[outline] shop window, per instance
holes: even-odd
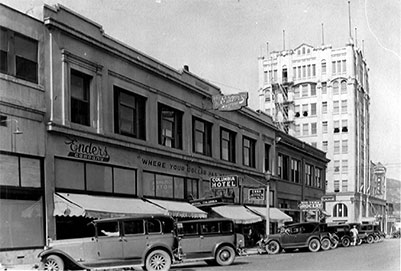
[[[182,112],[165,105],[159,104],[158,110],[159,114],[159,144],[169,147],[178,149],[182,149]]]
[[[88,164],[87,163],[85,172],[86,174],[86,189],[90,191],[107,192],[111,193],[113,191],[112,188],[112,171],[111,167],[107,167],[102,165],[92,164]]]
[[[208,122],[201,120],[202,119],[193,118],[193,151],[196,153],[205,154],[203,155],[211,156],[211,148],[212,134],[211,132],[212,128],[212,124]]]
[[[146,98],[139,96],[117,87],[114,87],[115,107],[114,118],[115,116],[115,131],[116,133],[136,138],[146,140]]]
[[[244,136],[243,139],[243,165],[248,166],[254,168],[255,166],[255,149],[256,141],[250,138]]]
[[[88,75],[78,71],[71,69],[71,83],[70,87],[71,95],[71,122],[76,123],[87,126],[90,126],[90,88],[92,77]]]
[[[5,28],[0,27],[0,72],[5,73],[30,82],[37,83],[38,81],[38,42],[35,40]]]
[[[70,189],[79,190],[85,190],[84,163],[72,160],[56,159],[55,160],[56,186],[56,188]]]
[[[136,171],[129,169],[127,169],[115,167],[114,169],[113,167],[113,175],[114,193],[128,194],[135,195],[136,193],[136,183],[137,185],[136,176]]]
[[[339,204],[334,205],[333,210],[333,217],[346,217],[348,216],[348,212],[347,207],[346,205],[342,203],[337,203]]]

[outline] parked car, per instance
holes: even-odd
[[[335,236],[333,237],[338,239],[338,243],[342,245],[343,247],[347,247],[351,245],[352,241],[352,234],[350,231],[351,228],[350,225],[346,224],[328,224],[327,227],[328,232]]]
[[[57,240],[50,243],[46,249],[40,253],[41,263],[41,269],[46,270],[68,270],[102,268],[119,268],[137,266],[141,266],[150,271],[155,270],[168,270],[175,259],[179,258],[178,251],[178,241],[175,232],[175,222],[171,217],[162,215],[150,216],[113,218],[97,220],[90,223],[89,227],[93,227],[94,233],[93,237],[61,240]]]
[[[356,225],[357,231],[358,229],[358,234],[359,244],[363,242],[370,244],[372,244],[375,240],[374,225],[369,223],[370,224],[358,223],[349,223],[350,226]]]
[[[193,260],[205,260],[209,265],[216,264],[226,266],[233,263],[237,254],[237,248],[241,245],[239,242],[244,240],[244,237],[235,233],[233,220],[223,218],[221,219],[206,219],[183,221],[177,223],[177,230],[179,238],[179,245],[186,261]]]
[[[386,234],[382,231],[380,230],[380,226],[378,225],[374,225],[375,241],[375,242],[379,242],[384,240],[386,236]]]
[[[306,222],[304,223],[296,223],[288,225],[283,227],[280,233],[276,234],[272,234],[267,237],[265,242],[266,244],[266,251],[270,254],[277,254],[283,249],[286,251],[291,251],[295,249],[302,248],[308,248],[312,252],[316,252],[320,250],[327,250],[331,248],[331,243],[329,233],[325,229],[326,225],[318,222]]]

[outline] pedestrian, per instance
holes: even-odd
[[[352,234],[352,241],[351,245],[355,246],[357,242],[358,232],[357,227],[356,229],[356,225],[353,225],[353,227],[350,231]]]

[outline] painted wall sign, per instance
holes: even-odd
[[[242,93],[227,95],[216,95],[212,97],[213,107],[213,109],[223,111],[232,111],[237,110],[244,106],[248,106],[248,93],[246,92],[240,92]]]
[[[210,185],[211,183],[211,189],[230,188],[238,187],[238,177],[236,176],[222,176],[220,177],[213,177],[209,180],[211,180]]]
[[[265,189],[249,189],[248,194],[248,199],[251,200],[264,200],[265,198]]]
[[[334,195],[325,195],[321,197],[322,202],[332,202],[336,201],[336,196]]]
[[[70,151],[68,154],[68,156],[77,158],[90,160],[97,161],[108,162],[110,159],[110,157],[105,146],[102,146],[91,143],[81,143],[76,139],[69,138],[68,141],[65,141],[65,144],[69,146]]]

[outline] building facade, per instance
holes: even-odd
[[[215,202],[214,207],[230,205],[250,215],[250,219],[239,217],[237,224],[250,224],[263,221],[263,217],[244,209],[246,205],[262,208],[266,207],[266,198],[250,198],[250,190],[266,189],[265,171],[270,170],[273,174],[269,195],[270,207],[288,206],[283,203],[286,199],[295,200],[316,199],[324,195],[324,185],[312,188],[303,184],[306,173],[300,170],[300,183],[291,184],[284,176],[280,155],[287,155],[309,164],[324,171],[327,160],[324,153],[278,131],[271,117],[260,111],[254,111],[246,107],[233,111],[213,110],[212,97],[223,96],[219,88],[190,72],[188,67],[176,70],[106,35],[101,26],[63,6],[43,6],[43,22],[0,4],[2,35],[0,83],[1,87],[0,115],[5,124],[0,127],[1,134],[0,149],[1,168],[0,183],[2,205],[0,235],[9,237],[1,240],[0,263],[4,265],[32,263],[49,239],[65,239],[87,236],[86,224],[96,218],[146,213],[167,213],[179,220],[206,217],[212,214],[190,203],[197,200]],[[211,183],[214,178],[234,176],[236,182],[214,190]],[[296,213],[294,220],[302,219]],[[16,50],[6,50],[14,45]]]
[[[368,215],[363,212],[363,196],[366,196],[369,182],[369,96],[368,69],[362,51],[350,42],[343,48],[334,48],[326,45],[318,47],[313,47],[307,44],[303,44],[292,50],[286,50],[278,52],[272,52],[266,57],[259,57],[259,87],[260,109],[272,116],[277,126],[285,132],[298,138],[303,141],[324,151],[330,160],[327,170],[326,178],[327,182],[326,193],[330,196],[325,203],[326,210],[331,216],[327,218],[327,222],[360,222]]]

